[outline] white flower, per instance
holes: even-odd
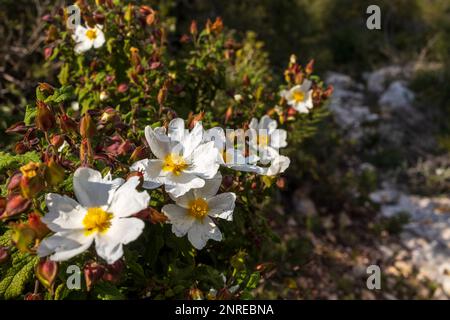
[[[55,234],[43,240],[38,249],[38,255],[42,257],[51,255],[50,260],[61,261],[67,260],[87,250],[95,242],[96,253],[110,265],[123,256],[123,246],[137,239],[144,229],[144,223],[139,219],[131,216],[148,207],[150,196],[145,192],[139,192],[135,189],[139,183],[139,178],[133,177],[124,183],[123,179],[112,180],[110,173],[104,179],[100,172],[87,168],[80,168],[75,171],[73,182],[74,191],[78,202],[68,197],[55,194],[47,194],[46,199],[47,206],[49,211],[42,220]]]
[[[177,198],[172,198],[177,204],[167,204],[162,208],[162,212],[169,218],[168,222],[172,224],[172,231],[177,237],[184,237],[187,233],[188,239],[195,248],[200,250],[204,247],[209,239],[220,241],[222,240],[222,235],[215,223],[211,218],[218,218],[232,221],[232,215],[234,210],[236,197],[234,193],[229,192],[216,195],[220,187],[222,178],[219,172],[214,178],[206,181],[203,188],[195,189],[191,190],[184,195]]]
[[[288,104],[296,110],[301,113],[307,113],[313,108],[312,93],[313,92],[311,88],[312,82],[309,80],[305,79],[301,85],[297,85],[293,87],[289,90],[282,90],[279,95],[286,100]]]
[[[104,34],[102,30],[102,26],[98,25],[92,28],[88,27],[84,27],[80,25],[75,27],[75,31],[72,37],[76,43],[75,47],[74,49],[76,53],[82,53],[87,51],[91,49],[92,47],[97,48],[101,47],[105,42],[105,38]]]
[[[205,131],[203,138],[205,142],[212,141],[216,149],[218,150],[217,163],[221,165],[234,170],[254,173],[271,176],[279,174],[285,171],[289,166],[290,162],[289,158],[278,153],[278,149],[287,146],[286,138],[287,134],[285,130],[281,129],[277,129],[277,122],[271,119],[267,116],[263,116],[260,122],[256,119],[252,119],[249,127],[253,130],[251,135],[254,140],[250,139],[250,152],[246,152],[246,143],[245,134],[242,132],[242,138],[234,139],[240,134],[232,130],[226,134],[222,128],[216,127]],[[268,166],[258,166],[259,160],[264,165],[271,164]]]
[[[279,149],[287,146],[286,137],[287,139],[287,132],[283,129],[277,129],[277,121],[272,119],[268,115],[264,115],[259,122],[256,118],[252,118],[248,128],[253,131],[253,135],[249,142],[250,148],[257,151],[262,163],[266,164],[279,156]]]
[[[220,167],[217,162],[218,156],[218,151],[214,146],[214,142],[203,143],[203,128],[199,121],[191,131],[185,130],[183,119],[178,118],[173,120],[169,123],[167,135],[165,128],[159,127],[153,130],[149,125],[145,130],[145,136],[152,152],[158,159],[147,159],[137,162],[131,166],[131,170],[136,171],[142,171],[144,176],[144,188],[152,189],[161,185],[165,185],[165,190],[174,197],[179,197],[194,188],[202,188],[205,184],[205,179],[210,179],[214,177]]]

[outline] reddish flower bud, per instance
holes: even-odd
[[[305,73],[308,75],[312,74],[314,67],[314,59],[310,60],[305,69]]]
[[[233,107],[231,106],[229,106],[226,111],[225,116],[225,123],[228,123],[232,117],[233,115]]]
[[[119,282],[125,267],[123,260],[117,260],[116,262],[110,265],[107,265],[106,268],[105,272],[103,275],[102,280],[114,283],[118,283]]]
[[[122,83],[118,85],[117,90],[120,93],[125,93],[128,89],[128,85],[126,83]]]
[[[194,20],[192,20],[190,27],[190,31],[191,35],[195,36],[198,32],[197,22]]]
[[[28,210],[31,204],[31,201],[23,197],[22,195],[18,194],[13,194],[8,197],[5,209],[4,209],[3,213],[0,217],[2,219],[4,219],[15,216]]]
[[[38,87],[41,92],[48,96],[53,94],[54,92],[54,87],[47,83],[43,82],[38,84]]]
[[[35,273],[37,278],[41,283],[43,285],[49,290],[52,286],[57,276],[59,267],[58,268],[58,263],[49,259],[41,259],[36,266]]]
[[[203,292],[200,289],[196,288],[191,288],[189,291],[188,295],[190,300],[203,300],[204,298]]]
[[[51,144],[56,148],[59,149],[63,144],[65,140],[63,135],[53,135],[50,140]]]
[[[42,294],[38,293],[27,293],[24,298],[24,300],[32,301],[33,300],[43,300],[43,298]]]
[[[277,188],[284,189],[286,186],[286,179],[283,177],[279,177],[277,180],[276,185],[279,187]]]
[[[43,16],[42,15],[42,19],[43,21],[51,23],[53,21],[53,17],[49,14],[47,14]]]
[[[14,133],[19,134],[23,134],[27,133],[29,127],[24,124],[26,123],[22,122],[19,122],[14,124],[4,131],[9,134]]]
[[[220,34],[222,32],[223,28],[223,22],[221,18],[219,17],[217,17],[215,21],[210,28],[211,32],[218,34]]]
[[[59,117],[59,119],[61,128],[64,132],[68,133],[72,132],[76,132],[78,127],[77,123],[71,118],[66,114],[64,114]]]
[[[9,253],[7,248],[5,247],[0,247],[0,264],[2,264],[8,261],[9,259]]]
[[[7,203],[6,198],[2,197],[0,197],[0,217],[2,216],[6,208]]]
[[[22,154],[26,153],[29,149],[23,142],[19,142],[15,145],[14,150],[16,154]]]
[[[41,239],[45,237],[50,231],[46,225],[41,220],[41,215],[35,212],[33,212],[28,215],[28,226],[34,231],[37,238]]]
[[[153,224],[164,223],[168,220],[167,216],[161,213],[157,210],[153,208],[149,207],[141,211],[134,216],[136,217],[143,220],[148,221]]]
[[[144,15],[145,16],[146,16],[152,13],[153,11],[154,10],[150,7],[146,5],[141,5],[143,6],[140,6],[139,10],[140,14]]]
[[[84,138],[90,139],[95,135],[96,131],[96,125],[89,112],[86,112],[82,118],[80,122],[80,133],[83,139]]]
[[[105,18],[104,14],[103,14],[99,12],[94,12],[93,17],[94,20],[97,24],[102,25],[104,24]]]
[[[8,192],[10,193],[14,191],[20,187],[20,183],[22,176],[22,174],[18,172],[19,173],[15,173],[10,179],[7,186]]]
[[[87,290],[90,291],[93,285],[99,281],[103,276],[105,272],[105,267],[95,262],[91,262],[91,263],[86,264],[84,268],[84,273]]]
[[[110,123],[112,123],[118,120],[119,120],[118,114],[116,110],[113,108],[109,107],[105,109],[100,118],[100,122],[103,124]]]
[[[49,107],[42,101],[38,100],[37,103],[36,125],[36,127],[40,130],[45,132],[48,131],[54,127],[55,123],[55,118],[53,113]]]
[[[52,56],[53,52],[53,48],[51,47],[47,47],[45,48],[44,49],[44,56],[45,60],[47,60]]]

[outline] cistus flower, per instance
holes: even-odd
[[[77,25],[74,33],[72,37],[76,43],[74,51],[78,54],[85,52],[93,48],[98,48],[102,47],[105,42],[105,37],[101,25],[97,25],[92,28],[88,26],[84,27],[80,25]]]
[[[205,185],[201,188],[191,190],[182,196],[175,198],[172,197],[176,204],[168,204],[163,207],[162,211],[169,219],[168,223],[172,224],[172,231],[177,237],[184,237],[187,233],[188,239],[195,248],[200,250],[205,247],[206,243],[210,239],[217,241],[222,241],[222,235],[212,218],[218,218],[232,221],[232,217],[235,205],[236,194],[229,192],[216,195],[220,187],[222,178],[219,172],[213,179],[206,180]]]
[[[313,101],[312,96],[313,90],[311,89],[312,83],[310,80],[305,79],[301,85],[297,85],[288,90],[282,90],[279,95],[286,100],[288,104],[294,108],[294,109],[300,113],[308,113],[313,107]]]
[[[286,137],[287,139],[287,134],[286,130],[277,128],[278,125],[276,120],[271,119],[269,116],[265,115],[259,120],[253,117],[249,125],[249,129],[253,131],[253,135],[254,139],[249,142],[250,146],[253,150],[257,151],[261,162],[264,164],[266,164],[272,160],[279,156],[279,149],[283,148],[287,146]]]
[[[95,242],[95,248],[98,255],[110,265],[123,256],[123,246],[137,239],[144,229],[144,222],[131,216],[148,207],[150,196],[145,192],[139,192],[135,189],[139,183],[139,178],[133,177],[124,183],[123,179],[113,179],[109,173],[105,178],[98,171],[87,168],[78,168],[75,173],[73,180],[74,192],[78,202],[68,197],[52,193],[46,196],[47,207],[49,211],[42,220],[55,234],[43,240],[38,249],[38,255],[42,257],[49,256],[52,261],[62,261],[67,260],[85,251]]]
[[[152,152],[158,159],[144,159],[132,165],[130,169],[133,171],[142,171],[144,175],[144,188],[152,189],[164,185],[167,192],[176,198],[195,188],[202,188],[205,184],[205,180],[213,178],[218,171],[219,165],[217,162],[218,152],[214,146],[214,142],[202,143],[203,129],[199,121],[191,131],[185,130],[184,119],[176,118],[169,123],[167,135],[165,128],[161,127],[154,129],[148,126],[145,129],[145,136]]]

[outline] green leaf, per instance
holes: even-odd
[[[124,296],[116,286],[109,282],[101,282],[94,286],[93,293],[97,298],[97,299],[104,300],[122,300],[126,298]]]
[[[39,162],[39,155],[35,152],[30,152],[20,155],[12,155],[8,153],[2,152],[0,152],[0,172],[7,169],[17,169],[18,166],[23,165],[27,163],[32,161],[35,162]]]
[[[34,119],[36,115],[37,111],[36,107],[31,105],[27,105],[26,108],[24,119],[24,123],[27,125],[31,125],[34,120]]]
[[[34,272],[34,268],[38,260],[38,257],[25,253],[16,252],[12,257],[12,264],[1,281],[0,282],[0,295],[5,299],[11,299],[16,297],[20,295],[24,290],[25,286],[32,278]]]
[[[69,73],[69,64],[66,63],[61,69],[59,75],[58,74],[58,79],[61,85],[65,85],[68,83]]]

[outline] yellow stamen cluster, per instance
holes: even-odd
[[[305,93],[301,91],[298,91],[293,93],[293,97],[294,101],[298,103],[300,102],[304,102],[305,98]]]
[[[203,219],[207,216],[209,209],[207,202],[203,199],[200,198],[193,200],[189,203],[189,207],[188,211],[189,215],[193,216],[194,218],[202,220]]]
[[[113,214],[109,213],[98,207],[89,208],[87,213],[82,222],[85,229],[85,235],[89,235],[95,232],[104,233],[111,227],[111,221],[113,217]]]
[[[86,37],[91,40],[95,40],[97,36],[97,31],[94,29],[88,29],[86,32]]]
[[[165,157],[162,170],[171,172],[176,175],[180,175],[182,171],[186,170],[188,167],[188,165],[182,156],[175,154],[171,153]]]

